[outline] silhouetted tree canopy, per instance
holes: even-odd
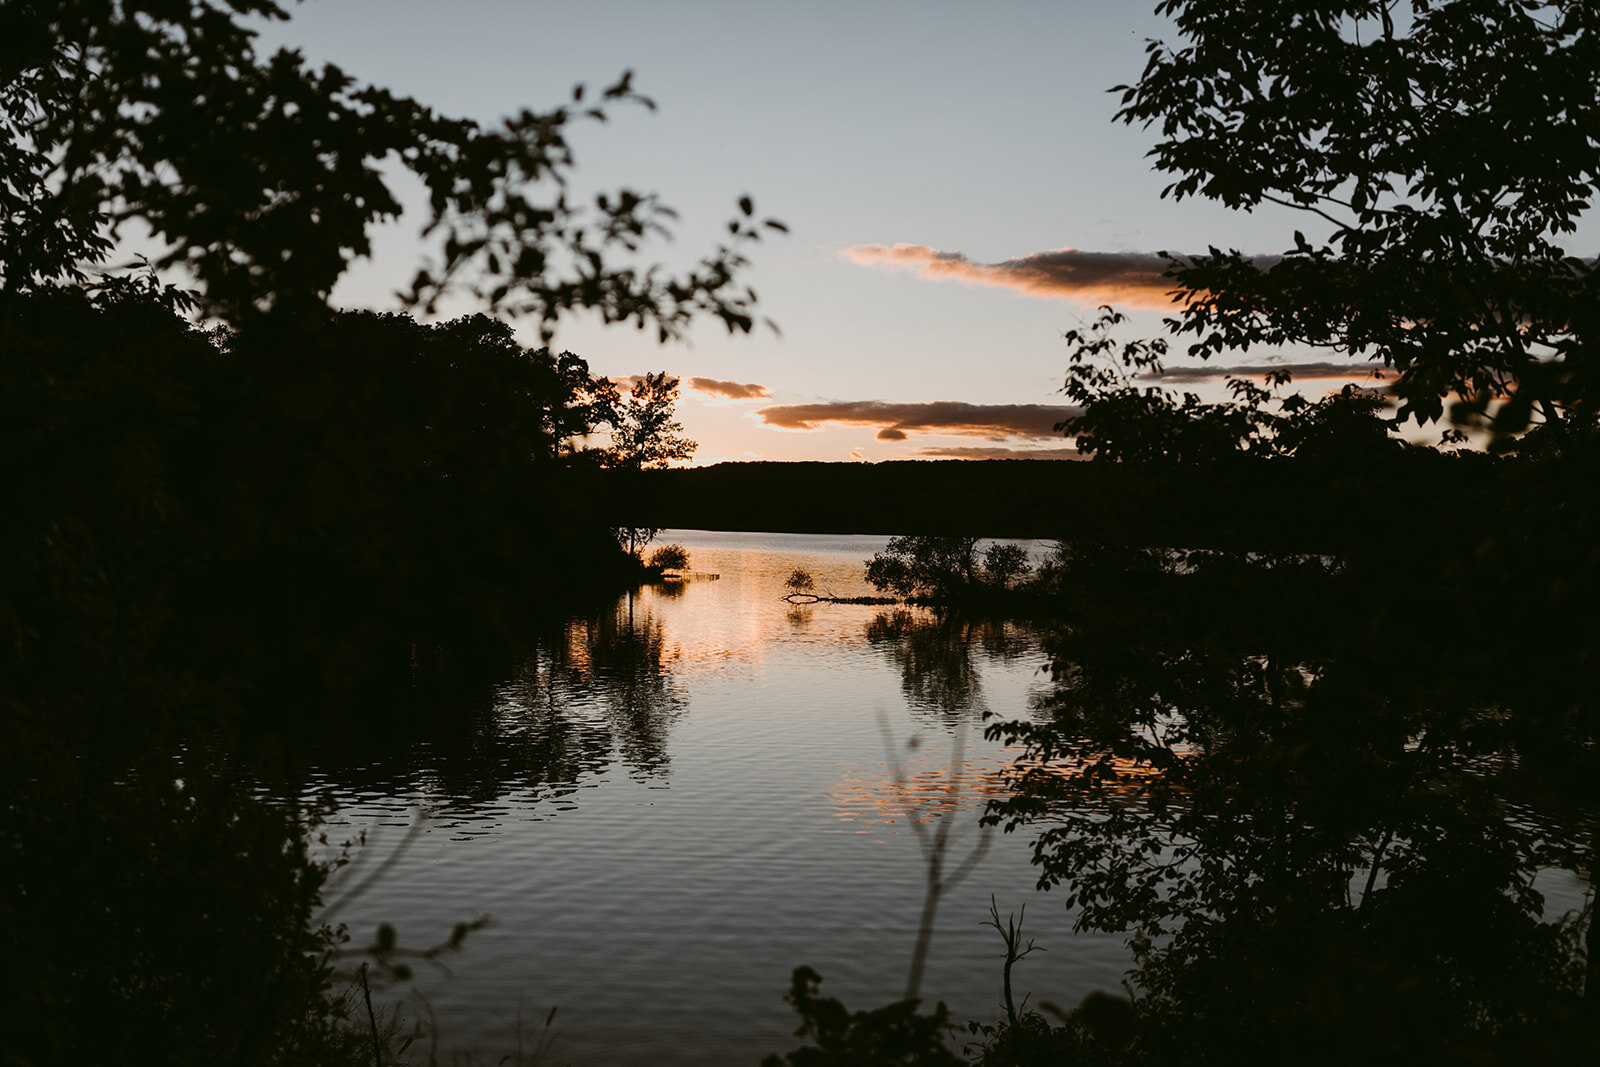
[[[991,736],[1024,743],[1011,796],[991,806],[991,817],[1033,830],[1041,886],[1059,887],[1080,928],[1125,933],[1137,967],[1130,976],[1147,1062],[1342,1062],[1362,1054],[1380,1061],[1450,1062],[1527,1042],[1590,1055],[1600,1035],[1584,1020],[1600,990],[1584,956],[1600,946],[1587,908],[1567,914],[1548,905],[1533,877],[1541,868],[1595,869],[1592,810],[1593,684],[1582,666],[1592,655],[1594,627],[1511,622],[1457,628],[1382,605],[1457,604],[1538,587],[1550,564],[1535,557],[1469,562],[1489,544],[1456,552],[1423,545],[1360,561],[1253,553],[1186,554],[1066,545],[1050,565],[1072,609],[1046,640],[1056,684],[1031,720],[990,726]]]
[[[352,259],[370,254],[369,227],[400,214],[400,203],[383,167],[395,163],[426,188],[433,257],[417,271],[405,300],[431,311],[446,293],[462,290],[487,309],[538,318],[547,337],[559,314],[577,308],[597,310],[605,321],[651,325],[666,340],[700,312],[719,318],[732,331],[752,328],[753,295],[733,284],[745,244],[760,234],[749,197],[741,199],[728,241],[682,277],[615,263],[673,216],[656,198],[624,188],[582,204],[568,196],[565,180],[573,161],[566,130],[575,120],[604,120],[606,107],[621,102],[654,106],[633,91],[628,74],[587,103],[581,85],[567,104],[540,113],[523,109],[493,128],[436,113],[424,104],[357,81],[333,65],[313,69],[294,49],[258,56],[246,18],[284,19],[286,10],[272,0],[131,0],[58,0],[4,5],[0,17],[0,258],[0,290],[13,293],[56,282],[82,281],[111,254],[125,226],[137,222],[163,246],[155,267],[181,266],[200,285],[205,309],[234,320],[278,306],[321,306]]]
[[[1065,544],[1043,572],[1071,612],[1047,642],[1056,686],[1037,720],[991,726],[991,736],[1025,744],[1012,796],[991,807],[991,818],[1033,827],[1041,885],[1063,887],[1081,928],[1125,933],[1134,954],[1140,1052],[1154,1062],[1462,1062],[1561,1053],[1594,1056],[1600,983],[1600,935],[1592,905],[1561,915],[1534,885],[1541,868],[1600,871],[1594,804],[1596,597],[1593,346],[1599,289],[1594,266],[1560,247],[1600,186],[1600,19],[1592,3],[1503,0],[1363,0],[1293,3],[1164,0],[1183,42],[1152,45],[1141,81],[1122,91],[1121,120],[1160,129],[1153,157],[1176,199],[1198,194],[1246,211],[1268,202],[1306,211],[1328,235],[1316,243],[1297,231],[1283,256],[1252,260],[1237,250],[1171,261],[1182,307],[1166,326],[1199,357],[1266,345],[1318,345],[1395,370],[1396,419],[1382,417],[1383,397],[1352,386],[1318,401],[1278,394],[1289,374],[1229,382],[1232,400],[1212,404],[1153,385],[1169,341],[1116,339],[1117,312],[1072,333],[1066,393],[1085,410],[1062,426],[1099,458],[1262,475],[1240,457],[1297,457],[1302,475],[1399,469],[1389,424],[1453,417],[1460,428],[1488,425],[1500,440],[1527,431],[1534,462],[1431,457],[1498,482],[1524,503],[1506,514],[1466,507],[1411,527],[1447,489],[1419,483],[1366,538],[1345,536],[1334,554],[1196,553]]]
[[[28,762],[0,777],[0,850],[14,879],[0,899],[14,986],[3,1013],[16,1062],[372,1063],[372,1050],[336,991],[331,959],[341,935],[314,918],[327,869],[306,851],[317,813],[257,789],[252,763],[335,733],[390,737],[433,648],[494,646],[517,620],[625,582],[624,559],[573,470],[574,443],[615,419],[614,391],[576,355],[523,346],[503,320],[526,315],[548,339],[558,317],[579,309],[675,338],[696,314],[748,332],[755,298],[735,280],[762,226],[743,197],[725,244],[676,275],[631,261],[673,215],[653,197],[624,188],[583,201],[569,193],[571,125],[644,100],[625,76],[600,94],[484,127],[305,61],[295,50],[258,55],[251,21],[286,17],[272,0],[52,0],[0,4],[0,467],[8,472],[0,512],[0,750]],[[452,293],[488,312],[428,326],[403,315],[338,312],[327,299],[352,260],[371,254],[371,228],[400,214],[404,181],[423,186],[427,253],[402,301],[431,313]],[[627,761],[642,775],[661,765],[674,696],[656,669],[641,665],[612,710]],[[552,726],[519,746],[531,777],[558,777],[597,742]],[[131,275],[113,260],[124,242],[155,247],[150,264]]]
[[[1165,385],[1143,383],[1160,373],[1168,346],[1164,338],[1119,341],[1113,332],[1126,318],[1110,307],[1103,307],[1093,325],[1068,331],[1069,361],[1063,392],[1082,410],[1056,427],[1075,437],[1080,451],[1101,460],[1168,466],[1210,464],[1241,458],[1295,457],[1321,464],[1368,464],[1398,451],[1402,445],[1391,434],[1396,420],[1385,416],[1383,395],[1352,384],[1315,401],[1281,391],[1293,380],[1289,366],[1271,374],[1265,387],[1241,376],[1227,379],[1231,400],[1209,403],[1191,391],[1175,396]]]
[[[1234,249],[1171,262],[1185,305],[1169,325],[1200,357],[1262,345],[1310,344],[1396,368],[1401,420],[1436,421],[1453,395],[1462,397],[1455,416],[1468,424],[1490,418],[1497,434],[1520,433],[1535,417],[1594,419],[1596,383],[1592,352],[1600,319],[1600,283],[1591,261],[1574,258],[1559,242],[1591,204],[1600,176],[1600,10],[1588,0],[1313,0],[1287,5],[1269,0],[1163,0],[1156,9],[1176,22],[1180,43],[1151,42],[1141,80],[1121,87],[1121,121],[1156,128],[1155,169],[1173,176],[1163,195],[1206,197],[1240,210],[1271,202],[1304,211],[1324,237],[1312,240],[1297,231],[1282,256],[1263,262]]]

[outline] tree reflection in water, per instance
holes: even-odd
[[[577,617],[553,619],[526,637],[524,655],[512,660],[481,633],[415,643],[409,679],[349,686],[321,699],[314,680],[283,679],[273,692],[312,694],[286,711],[276,699],[240,709],[201,685],[146,685],[132,694],[88,688],[4,717],[5,750],[27,761],[0,789],[8,819],[0,836],[18,887],[0,908],[12,936],[9,959],[23,986],[3,1009],[17,1063],[118,1062],[143,1053],[176,1063],[307,1063],[371,1061],[363,1010],[337,992],[349,951],[322,921],[319,898],[341,835],[314,836],[324,808],[301,800],[335,785],[343,796],[423,797],[443,815],[524,789],[554,797],[574,792],[585,778],[618,761],[639,779],[666,775],[668,731],[684,705],[659,617],[622,599]],[[412,931],[393,950],[396,959],[417,954],[411,938],[442,939],[449,929]],[[384,863],[380,845],[356,872],[356,884]],[[107,706],[127,707],[125,717],[98,715]]]
[[[668,647],[662,620],[629,595],[609,611],[572,623],[563,657],[551,659],[552,684],[572,701],[598,699],[614,750],[636,778],[665,774],[669,760],[667,744],[670,726],[685,711],[686,699],[669,669],[675,652]]]
[[[868,643],[884,652],[901,671],[903,691],[912,709],[936,714],[950,727],[986,710],[980,673],[974,661],[973,647],[980,648],[988,659],[1009,661],[1032,647],[1017,638],[1016,624],[992,619],[973,619],[956,612],[933,612],[899,609],[877,614],[865,629]]]
[[[1519,706],[1498,700],[1505,686],[1460,684],[1471,662],[1453,659],[1455,643],[1429,642],[1416,623],[1373,608],[1396,593],[1321,559],[1196,555],[1180,575],[1164,565],[1107,567],[1090,552],[1064,556],[1057,577],[1074,590],[1072,622],[1047,639],[1057,685],[1038,721],[990,726],[991,735],[1025,744],[1010,799],[992,805],[992,820],[1033,830],[1042,885],[1061,887],[1081,929],[1127,933],[1134,956],[1141,1050],[1159,1062],[1472,1061],[1491,1050],[1587,1047],[1583,1021],[1584,963],[1578,915],[1547,904],[1533,882],[1541,869],[1587,866],[1588,820],[1529,786],[1530,777],[1559,778],[1558,767],[1535,771]]]
[[[601,608],[552,622],[528,636],[521,654],[509,664],[455,663],[442,653],[419,670],[418,694],[427,710],[417,725],[421,741],[390,753],[389,789],[421,779],[445,803],[474,803],[500,797],[509,789],[529,789],[539,794],[570,795],[584,776],[598,773],[615,760],[637,779],[663,776],[668,769],[668,731],[685,709],[685,698],[670,669],[674,654],[658,615],[625,596]],[[492,686],[484,681],[492,670],[505,680]]]

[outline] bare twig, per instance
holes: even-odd
[[[991,926],[1001,935],[1006,947],[1006,956],[1003,971],[1003,1002],[1010,1025],[1015,1026],[1019,1020],[1013,999],[1011,975],[1015,963],[1034,951],[1045,951],[1042,947],[1036,945],[1031,937],[1023,946],[1022,939],[1022,929],[1026,907],[1025,902],[1016,916],[1008,915],[1005,926],[1001,925],[995,898],[991,893],[990,919],[981,924]],[[1027,999],[1025,995],[1024,1008]]]
[[[375,1067],[383,1067],[379,1034],[371,999],[370,990],[367,977],[368,965],[363,963],[360,972],[361,980],[371,1031]]]

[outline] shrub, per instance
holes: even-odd
[[[670,544],[656,549],[649,558],[649,566],[661,569],[684,570],[689,568],[689,555],[682,545]]]
[[[983,555],[984,571],[988,581],[1001,588],[1006,588],[1016,579],[1027,575],[1030,569],[1026,551],[1020,545],[996,543],[989,546]]]

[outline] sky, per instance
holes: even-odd
[[[313,0],[262,33],[263,47],[286,45],[442,111],[490,123],[524,107],[541,110],[566,102],[575,83],[601,89],[626,70],[658,109],[624,108],[573,131],[577,190],[629,187],[657,194],[680,214],[674,241],[646,248],[645,259],[685,268],[713,248],[743,194],[790,229],[754,247],[745,278],[779,329],[730,336],[718,322],[699,323],[683,342],[659,346],[651,333],[564,318],[553,344],[584,356],[595,372],[620,378],[664,369],[684,382],[677,414],[699,447],[694,462],[1074,455],[1053,427],[1063,415],[1064,331],[1089,323],[1106,300],[1131,313],[1125,336],[1160,334],[1159,251],[1202,251],[1211,244],[1263,256],[1285,251],[1297,226],[1316,238],[1306,216],[1280,207],[1240,214],[1202,200],[1162,200],[1163,180],[1145,159],[1155,133],[1115,123],[1113,85],[1138,80],[1147,38],[1172,39],[1171,25],[1147,12],[1155,3],[1015,2],[596,0],[559,4],[533,0]],[[415,211],[378,233],[372,260],[355,264],[333,295],[340,306],[390,308],[421,256]],[[1246,363],[1317,359],[1313,353],[1257,352]],[[536,324],[519,324],[524,340],[537,345]]]

